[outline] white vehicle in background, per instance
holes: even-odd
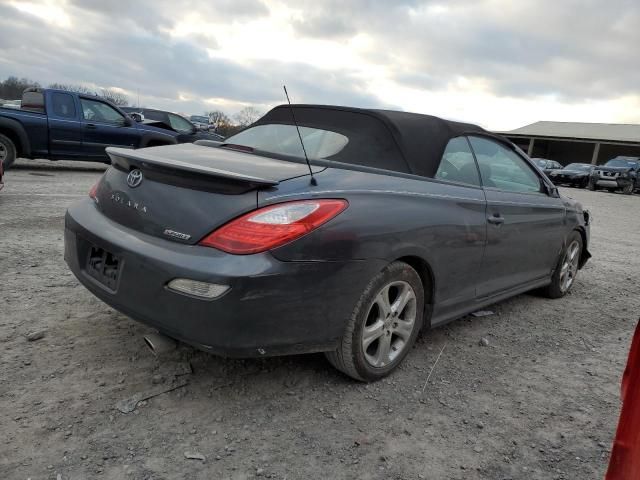
[[[194,115],[190,115],[189,119],[198,129],[207,131],[211,129],[212,127],[209,122],[209,118],[206,116]]]
[[[20,109],[21,107],[21,100],[4,100],[0,99],[0,107],[7,108]]]

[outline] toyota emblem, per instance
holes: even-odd
[[[143,174],[141,170],[137,169],[133,169],[135,170],[131,170],[127,177],[127,183],[129,187],[134,188],[138,187],[142,182],[143,178]]]

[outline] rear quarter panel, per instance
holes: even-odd
[[[388,263],[405,256],[419,257],[428,263],[435,279],[433,302],[450,301],[455,298],[464,301],[474,297],[486,235],[486,208],[484,194],[481,189],[418,179],[339,169],[329,169],[316,176],[318,186],[310,186],[308,176],[291,180],[259,193],[258,202],[262,205],[311,197],[348,199],[349,208],[322,227],[301,239],[277,249],[272,253],[279,259],[289,261],[383,260]]]

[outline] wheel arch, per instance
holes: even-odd
[[[588,250],[588,240],[585,228],[582,226],[578,226],[572,231],[576,231],[580,234],[582,241],[582,247],[581,251],[580,256],[579,268],[582,268],[591,256]]]
[[[435,293],[435,279],[431,265],[423,258],[416,255],[406,255],[396,259],[395,261],[405,263],[412,267],[419,274],[424,290],[424,316],[425,320],[424,325],[428,325],[433,309]]]
[[[13,142],[16,149],[16,157],[28,157],[30,154],[30,148],[27,134],[20,122],[9,118],[0,118],[0,133],[6,136]]]

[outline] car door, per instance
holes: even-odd
[[[47,114],[49,133],[49,152],[51,157],[56,158],[73,158],[82,156],[83,152],[83,148],[82,144],[83,136],[82,124],[76,102],[74,96],[68,93],[60,92],[51,92],[48,98]]]
[[[107,158],[105,148],[109,146],[115,146],[131,148],[136,148],[139,143],[140,134],[131,119],[127,117],[107,103],[97,99],[81,97],[80,101],[82,110],[83,126],[83,150],[86,156],[93,158]]]
[[[449,140],[433,179],[446,185],[446,194],[436,209],[443,211],[437,215],[450,215],[449,225],[440,227],[429,234],[435,234],[438,240],[433,261],[433,265],[438,277],[436,297],[437,304],[432,321],[434,325],[444,318],[449,318],[474,302],[477,296],[477,286],[481,279],[481,265],[486,243],[486,203],[477,166],[467,138],[463,136]],[[435,216],[432,205],[435,200],[429,199],[430,208],[425,210],[430,218]]]
[[[521,287],[549,277],[563,245],[563,227],[565,220],[565,206],[560,198],[546,193],[543,179],[528,161],[509,146],[493,139],[479,136],[469,136],[470,142],[477,160],[487,201],[487,241],[481,267],[481,276],[477,291],[479,299]]]

